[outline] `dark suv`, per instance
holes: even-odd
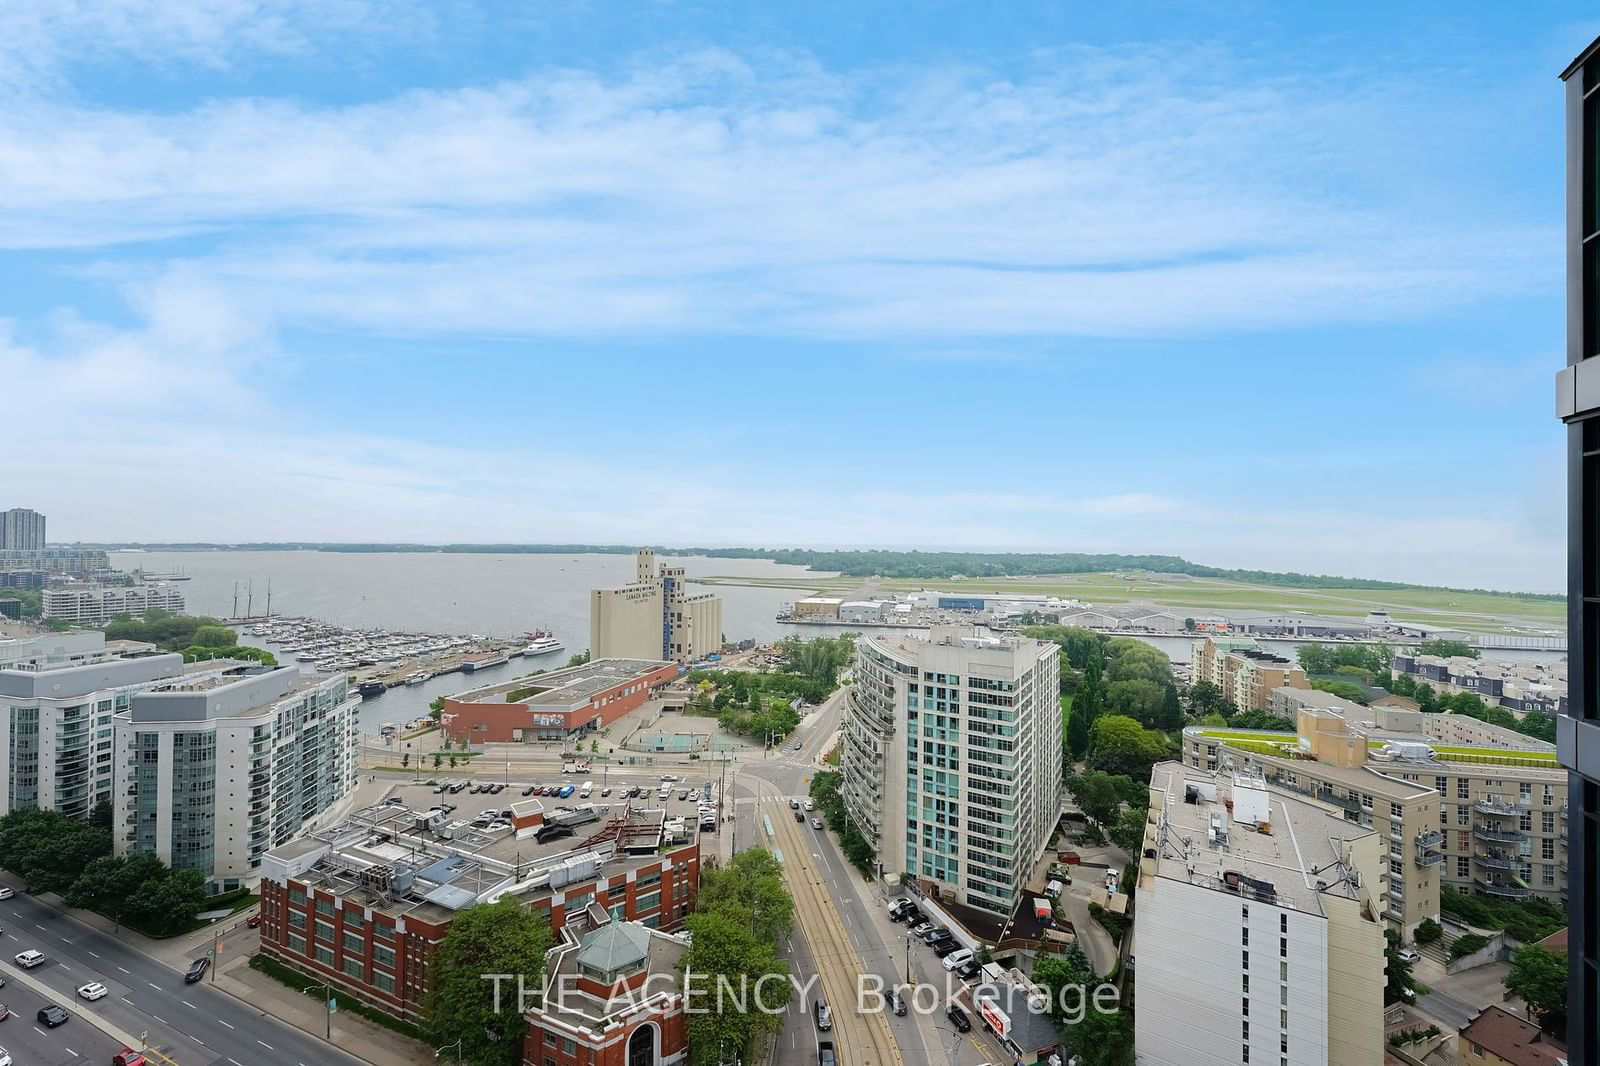
[[[963,1033],[969,1032],[972,1027],[971,1021],[965,1011],[955,1004],[951,1004],[946,1011],[947,1016],[957,1030]]]
[[[68,1015],[60,1006],[52,1004],[39,1009],[37,1013],[37,1021],[48,1028],[54,1028],[68,1020]]]
[[[209,958],[204,957],[193,960],[184,977],[186,983],[196,983],[203,979],[211,964]]]

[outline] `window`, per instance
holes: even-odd
[[[1287,937],[1280,937],[1280,958],[1287,958]]]
[[[343,970],[347,975],[361,979],[364,977],[364,962],[358,957],[346,957],[343,964]]]
[[[1288,919],[1286,914],[1280,914],[1280,931],[1286,933],[1288,929]]]
[[[378,965],[393,969],[395,964],[395,953],[392,949],[381,945],[374,945],[373,952],[373,962]]]
[[[1288,1025],[1288,1014],[1286,1009],[1280,1010],[1280,1030],[1286,1030]]]
[[[1285,961],[1280,962],[1280,981],[1284,982],[1288,982],[1288,968],[1286,960]]]
[[[319,919],[315,923],[315,934],[318,940],[326,940],[331,942],[334,938],[334,928],[332,924]]]
[[[1249,1001],[1248,997],[1242,998],[1242,1016],[1248,1019],[1249,1013]]]
[[[1250,958],[1248,950],[1244,950],[1242,953],[1242,966],[1245,971],[1248,971],[1249,965],[1249,958]]]
[[[306,928],[307,920],[306,915],[301,911],[290,910],[288,913],[289,927],[303,930]]]
[[[334,907],[331,900],[323,899],[318,898],[315,906],[318,913],[331,916],[334,912]]]
[[[1247,925],[1241,929],[1241,934],[1242,938],[1241,943],[1247,947],[1249,943],[1249,929]]]
[[[361,934],[347,929],[344,933],[343,944],[345,952],[363,954],[365,947],[365,941]]]
[[[318,944],[315,949],[315,960],[319,963],[331,967],[334,962],[334,953],[331,948]]]
[[[374,971],[372,977],[372,984],[381,992],[393,995],[395,991],[395,978],[380,971]]]

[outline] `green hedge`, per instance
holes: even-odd
[[[326,998],[320,983],[264,954],[255,954],[249,961],[249,967],[292,989],[314,998]],[[425,1036],[419,1026],[393,1017],[361,1002],[349,994],[335,989],[334,998],[338,1000],[338,1011],[351,1013],[414,1040],[423,1041]]]

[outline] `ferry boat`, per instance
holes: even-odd
[[[408,675],[403,679],[403,683],[408,686],[413,686],[422,684],[429,680],[431,676],[427,671],[417,671]]]
[[[385,692],[387,687],[385,683],[377,680],[369,680],[361,682],[358,686],[358,693],[363,697],[372,697],[381,695]]]
[[[520,653],[525,657],[532,657],[548,654],[562,650],[565,646],[562,642],[551,634],[543,631],[528,635],[529,642]]]
[[[478,657],[465,659],[461,667],[465,671],[470,672],[505,664],[510,660],[506,652],[494,652]]]

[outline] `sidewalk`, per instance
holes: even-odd
[[[319,1039],[325,1039],[328,1023],[324,1000],[298,993],[274,979],[249,968],[248,956],[241,954],[225,961],[215,972],[214,986],[261,1013],[298,1028]],[[435,1059],[431,1048],[348,1012],[336,1010],[332,1017],[331,1042],[345,1051],[378,1066],[410,1066]]]

